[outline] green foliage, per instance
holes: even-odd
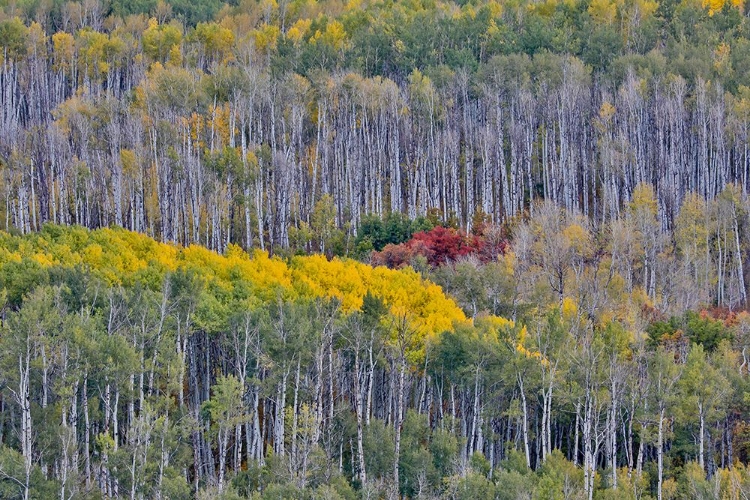
[[[394,442],[394,435],[393,428],[386,425],[384,421],[374,420],[370,425],[365,428],[364,437],[364,444],[366,468],[369,474],[375,477],[388,477],[393,469],[393,463],[395,459]]]
[[[685,316],[686,332],[691,341],[705,347],[706,351],[711,352],[715,351],[716,349],[723,340],[731,340],[732,334],[722,321],[713,319],[709,317],[702,317],[698,313],[692,312],[687,312]]]
[[[166,24],[158,25],[154,23],[148,29],[144,31],[142,40],[143,48],[143,52],[154,60],[164,63],[169,59],[170,55],[177,47],[178,50],[182,39],[182,35],[181,26],[174,24]]]
[[[715,485],[707,479],[703,470],[697,462],[689,462],[685,464],[683,473],[678,482],[678,496],[683,498],[706,499],[715,497]]]
[[[276,483],[270,485],[264,490],[261,498],[264,500],[284,500],[292,498],[304,498],[303,494],[298,487],[290,484],[274,484]]]
[[[16,308],[20,306],[24,298],[35,288],[46,283],[48,278],[47,274],[39,263],[31,259],[28,258],[17,261],[9,262],[0,268],[0,283],[5,291],[7,301],[10,306]]]
[[[220,377],[213,386],[213,394],[210,400],[206,401],[202,407],[202,412],[206,419],[219,426],[225,426],[229,427],[242,423],[241,419],[242,413],[242,385],[233,375],[226,377]]]
[[[509,450],[507,458],[501,462],[501,467],[505,470],[509,471],[509,473],[516,473],[524,476],[528,474],[529,470],[526,464],[525,458],[523,454],[520,450],[514,448]]]
[[[497,498],[497,491],[501,488],[494,484],[483,475],[471,472],[458,480],[452,493],[452,498],[463,500],[492,500]]]
[[[529,475],[525,475],[515,470],[508,470],[501,468],[493,472],[495,484],[499,486],[496,489],[496,498],[499,500],[514,500],[521,498],[525,495],[533,495],[535,491],[535,485],[536,481]],[[522,456],[520,460],[524,460]],[[522,465],[525,467],[525,463]]]
[[[747,456],[746,406],[748,385],[744,353],[749,315],[718,310],[690,313],[650,324],[646,346],[627,315],[585,315],[586,298],[556,300],[527,309],[514,321],[478,312],[470,322],[440,288],[409,269],[396,271],[318,255],[282,260],[257,251],[252,257],[233,245],[221,255],[197,246],[180,248],[120,229],[87,230],[47,226],[43,232],[20,236],[0,235],[0,283],[6,298],[0,335],[0,389],[4,406],[0,418],[0,497],[23,497],[25,485],[17,480],[28,466],[32,496],[83,495],[86,471],[65,456],[89,461],[121,489],[145,497],[346,499],[399,493],[410,498],[585,498],[584,471],[572,462],[575,426],[589,415],[598,440],[606,436],[614,400],[627,432],[632,424],[634,449],[644,448],[643,473],[617,469],[618,490],[610,490],[611,468],[595,465],[594,498],[641,498],[655,492],[658,423],[663,424],[664,497],[701,497],[713,492],[729,497],[750,482],[743,466]],[[489,265],[457,265],[444,278],[469,289],[490,287],[485,275],[495,271],[512,280],[518,264],[510,253]],[[404,342],[406,398],[397,465],[393,420],[398,342]],[[708,465],[727,458],[714,434],[732,430],[735,464],[708,477],[698,463],[701,423],[705,431],[703,457]],[[561,445],[552,439],[549,452],[537,457],[543,420],[560,433]],[[357,439],[360,424],[367,480],[360,484]],[[211,469],[193,463],[199,449],[215,458]],[[565,233],[572,242],[582,239],[582,227],[570,223]],[[632,207],[649,215],[650,199],[647,195]],[[644,306],[633,314],[640,326],[652,310]],[[30,415],[31,432],[18,425],[24,415]],[[625,449],[619,424],[616,437],[620,453]],[[47,468],[57,461],[66,479]],[[395,464],[399,470],[399,485],[391,484]],[[489,305],[488,288],[477,301]],[[334,226],[315,222],[321,231]],[[529,463],[523,445],[529,439]]]
[[[428,231],[434,226],[428,218],[420,217],[413,220],[408,219],[405,215],[399,212],[390,212],[382,219],[374,214],[363,217],[358,230],[355,245],[359,254],[365,254],[371,250],[380,251],[388,244],[399,244],[408,241],[415,232]]]
[[[23,457],[15,450],[4,445],[0,446],[0,471],[2,471],[2,477],[0,477],[0,498],[11,500],[20,500],[24,499],[24,492],[23,483],[25,476]],[[31,473],[29,498],[54,498],[59,490],[59,485],[54,481],[47,479],[39,467],[34,467]]]
[[[198,2],[192,2],[188,0],[171,0],[170,4],[175,15],[183,21],[187,26],[194,26],[201,22],[206,22],[212,20],[219,10],[222,4],[219,0],[202,0]]]
[[[447,477],[451,476],[457,460],[461,444],[457,436],[445,429],[435,429],[432,434],[429,444],[429,451],[432,456],[433,463],[438,477]]]
[[[28,29],[18,17],[7,20],[0,21],[0,50],[2,50],[2,54],[0,54],[0,61],[3,61],[6,57],[10,59],[16,59],[25,55],[27,50],[26,38]]]
[[[732,339],[732,332],[721,319],[712,319],[708,314],[699,313],[692,311],[687,311],[683,317],[673,317],[666,321],[655,321],[647,327],[650,345],[655,346],[661,343],[678,341],[683,335],[691,342],[703,346],[707,352],[713,352],[719,345],[723,341]]]
[[[555,450],[552,454],[548,456],[542,466],[537,472],[540,478],[537,484],[537,490],[538,498],[552,500],[563,499],[567,497],[580,495],[584,493],[583,482],[583,471],[565,458],[559,450]]]
[[[409,409],[402,425],[401,445],[402,449],[399,459],[399,478],[401,482],[400,487],[402,494],[412,497],[430,485],[436,485],[440,480],[434,467],[433,458],[429,450],[430,429],[427,423],[427,415],[421,415]]]

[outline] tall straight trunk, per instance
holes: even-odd
[[[632,473],[634,465],[634,450],[633,446],[634,436],[633,425],[635,417],[635,396],[631,400],[631,401],[627,424],[627,449],[628,471],[628,478]]]
[[[228,451],[229,436],[232,428],[222,423],[220,426],[218,438],[219,442],[219,460],[218,483],[219,492],[224,491],[224,486],[226,471],[226,459]]]
[[[256,387],[253,388],[252,403],[253,414],[252,429],[252,451],[251,456],[258,461],[259,465],[262,465],[263,459],[263,443],[259,411],[260,408],[259,403],[260,402],[259,389]]]
[[[292,417],[291,442],[290,457],[289,463],[292,469],[297,468],[297,444],[298,422],[298,406],[299,396],[300,374],[301,361],[298,356],[295,377],[295,382],[293,398]]]
[[[523,378],[520,373],[517,376],[518,385],[520,393],[522,408],[522,422],[523,430],[522,428],[523,437],[524,451],[526,460],[526,464],[529,469],[531,466],[531,462],[529,442],[529,436],[528,407],[524,387],[524,383]]]
[[[455,386],[451,381],[450,390],[450,395],[451,415],[451,419],[450,432],[453,433],[455,432],[455,428],[457,416],[457,408],[455,394]]]
[[[737,273],[739,282],[740,294],[740,298],[743,305],[747,304],[747,292],[745,284],[744,275],[743,256],[740,241],[739,224],[736,206],[733,206],[733,227],[735,239],[735,251],[737,263]]]
[[[575,443],[573,447],[573,464],[577,466],[579,461],[580,451],[578,447],[580,436],[579,432],[581,427],[581,402],[577,400],[576,405],[576,422],[575,439]]]
[[[612,399],[609,420],[609,459],[611,471],[611,485],[613,489],[617,489],[617,390],[615,380],[616,379],[612,378],[610,387]]]
[[[657,500],[662,500],[663,488],[663,451],[664,431],[665,409],[663,408],[659,412],[658,427],[657,452],[658,489],[658,493]]]
[[[317,424],[313,432],[313,441],[316,442],[320,439],[320,425],[323,420],[324,409],[323,394],[323,371],[324,349],[320,345],[316,351],[315,360],[315,381],[313,391],[315,402],[315,420]]]
[[[29,500],[30,496],[31,477],[31,473],[33,465],[32,446],[32,425],[30,395],[30,382],[31,360],[32,345],[30,336],[26,336],[26,351],[18,355],[18,361],[19,379],[17,391],[13,391],[17,403],[21,410],[21,445],[25,475],[23,485],[23,496],[24,500]]]
[[[329,432],[331,432],[334,424],[335,405],[334,374],[335,369],[334,365],[333,348],[333,332],[329,327],[329,337],[327,341],[328,359],[328,413],[327,424]]]
[[[88,383],[87,373],[84,373],[82,392],[82,403],[84,414],[84,443],[85,465],[86,488],[90,490],[91,484],[90,436],[91,431],[90,428],[90,423],[88,399],[87,387]]]
[[[367,426],[369,426],[372,413],[373,390],[375,371],[375,360],[373,350],[374,339],[371,338],[368,350],[369,361],[368,365],[367,396],[365,415],[365,422]]]
[[[596,426],[598,419],[598,414],[596,410],[596,398],[593,387],[589,385],[586,391],[583,420],[583,427],[582,434],[584,449],[584,486],[588,499],[592,500],[597,467],[597,460],[599,445]]]
[[[480,402],[480,368],[478,365],[475,371],[474,396],[474,401],[472,409],[472,420],[471,433],[469,441],[467,444],[467,448],[468,456],[471,456],[474,452],[477,439],[477,431],[479,418]]]
[[[542,391],[543,400],[542,415],[542,427],[541,431],[542,445],[542,462],[545,462],[547,456],[551,453],[552,447],[552,434],[551,430],[552,412],[552,404],[554,384],[554,378],[555,370],[553,369],[549,374],[549,379],[545,389]]]
[[[285,453],[284,441],[285,439],[285,412],[287,385],[287,381],[289,372],[287,369],[284,373],[277,389],[277,393],[275,409],[274,436],[274,449],[275,453],[283,457]]]
[[[705,471],[705,454],[704,450],[705,442],[705,424],[704,407],[702,402],[699,402],[698,406],[699,414],[699,453],[698,458],[700,467]]]
[[[399,366],[396,401],[396,409],[394,422],[395,436],[394,468],[393,472],[394,482],[394,487],[398,493],[400,484],[399,471],[400,450],[401,442],[401,429],[403,418],[404,389],[406,362],[403,351],[398,360]]]
[[[358,473],[360,482],[363,488],[367,484],[367,480],[364,453],[363,438],[363,403],[360,370],[360,365],[359,346],[355,349],[354,372],[355,410],[357,422],[357,457]]]

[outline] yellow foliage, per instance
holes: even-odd
[[[515,348],[517,352],[524,357],[536,359],[546,365],[549,361],[542,356],[541,352],[527,348],[526,345],[528,333],[527,327],[525,325],[520,328]]]
[[[617,4],[610,0],[592,0],[587,11],[598,24],[609,25],[613,24],[617,15]]]
[[[306,290],[298,289],[299,293],[310,293],[338,299],[344,312],[356,311],[362,306],[363,298],[367,291],[368,274],[372,269],[353,261],[335,259],[328,261],[322,254],[308,257],[296,257],[291,264],[295,284],[304,284],[308,287]]]
[[[232,49],[235,42],[235,38],[234,33],[230,29],[215,23],[199,23],[196,27],[193,36],[196,39],[203,45],[205,52],[223,62],[229,61],[233,59]]]
[[[59,70],[69,69],[72,60],[75,52],[75,39],[71,34],[64,32],[59,32],[52,35],[54,62],[55,68]]]
[[[94,268],[103,268],[103,261],[102,259],[103,251],[100,245],[95,244],[89,246],[82,251],[83,256],[83,260],[89,265]]]
[[[657,1],[653,0],[637,0],[636,3],[637,7],[638,19],[643,20],[653,15],[656,11],[659,5]],[[731,0],[734,2],[735,0]]]
[[[645,183],[639,183],[633,191],[632,199],[630,206],[631,211],[636,212],[642,211],[643,213],[654,216],[657,214],[657,202],[653,187],[649,184]]]
[[[503,6],[495,0],[490,0],[486,5],[490,12],[490,16],[493,18],[498,18],[502,16],[503,12]]]
[[[143,51],[154,60],[159,61],[163,61],[168,58],[170,63],[175,64],[179,64],[178,60],[181,60],[180,46],[182,39],[182,33],[180,28],[176,25],[159,25],[155,18],[151,18],[148,23],[148,27],[144,32],[142,38]]]
[[[135,154],[132,150],[123,148],[120,152],[120,161],[122,166],[123,174],[127,177],[134,178],[136,174],[140,171],[138,164],[137,158]]]
[[[503,317],[490,315],[475,318],[474,323],[475,328],[474,330],[482,332],[482,341],[487,342],[498,343],[507,336],[507,332],[511,331],[515,326],[514,321]]]
[[[494,19],[490,19],[489,26],[485,34],[486,34],[487,38],[491,38],[501,33]]]
[[[640,309],[642,309],[645,307],[650,308],[654,307],[653,303],[646,292],[642,287],[635,287],[631,295],[631,299],[636,306]]]
[[[510,276],[513,276],[516,266],[516,258],[515,254],[512,250],[508,250],[505,254],[498,256],[498,259],[504,266],[506,274]]]
[[[569,320],[575,318],[578,312],[578,307],[575,301],[571,298],[566,297],[563,300],[561,312],[564,320]]]
[[[210,107],[211,115],[210,121],[221,140],[221,144],[228,145],[232,130],[230,121],[231,111],[229,103],[222,103]]]
[[[288,30],[286,34],[287,38],[291,40],[296,44],[302,41],[303,38],[307,33],[313,21],[309,19],[300,19],[293,24]]]
[[[557,0],[545,0],[545,1],[530,5],[529,8],[534,10],[540,15],[549,18],[553,16],[557,8]]]
[[[466,317],[453,301],[444,295],[440,287],[425,280],[411,268],[406,268],[398,271],[381,267],[372,270],[372,281],[368,283],[370,291],[384,300],[396,317],[408,311],[412,320],[413,325],[421,338],[432,338],[444,331],[452,329],[454,322],[466,322]]]
[[[615,115],[616,109],[612,104],[606,101],[600,106],[599,116],[604,122],[608,121]]]
[[[32,259],[44,267],[51,266],[55,263],[54,262],[50,256],[44,253],[36,253],[32,258]]]
[[[169,52],[169,59],[168,63],[172,66],[180,66],[182,63],[182,54],[179,45],[173,45]]]
[[[458,20],[463,19],[472,19],[472,20],[476,18],[476,11],[474,7],[469,4],[466,4],[460,13],[458,10],[454,15],[454,19]]]
[[[727,69],[730,63],[730,45],[722,41],[714,51],[714,68],[718,71],[722,71]]]
[[[30,47],[35,52],[39,54],[46,52],[47,35],[41,25],[36,22],[32,22],[28,28],[27,41]]]
[[[195,244],[183,249],[174,245],[159,243],[144,235],[117,228],[94,230],[49,226],[49,231],[19,237],[0,232],[0,267],[7,262],[30,258],[43,267],[70,267],[81,264],[109,284],[132,284],[145,275],[158,278],[147,286],[159,286],[160,279],[168,273],[180,270],[189,271],[206,284],[209,289],[226,292],[216,297],[230,297],[237,286],[250,291],[249,304],[269,303],[281,297],[286,299],[326,297],[338,300],[344,313],[360,309],[368,292],[383,300],[394,318],[405,318],[413,334],[407,350],[410,361],[418,363],[424,354],[426,344],[458,323],[466,323],[467,319],[459,307],[445,295],[440,287],[426,280],[410,268],[394,270],[383,267],[374,268],[357,261],[337,258],[329,261],[321,255],[294,258],[288,263],[257,250],[251,255],[231,244],[223,256]],[[508,319],[492,317],[483,321],[497,332],[514,326]]]
[[[251,35],[253,38],[255,43],[255,47],[260,51],[264,52],[272,49],[276,47],[277,42],[280,31],[277,26],[270,25],[264,23],[258,29],[253,31]]]
[[[713,16],[717,11],[721,11],[725,4],[727,0],[702,0],[702,8],[708,8],[709,12],[709,16]]]
[[[110,63],[117,61],[120,54],[124,49],[124,44],[120,39],[111,37],[105,34],[93,31],[89,29],[85,29],[78,32],[76,42],[80,62],[83,70],[86,70],[91,77],[105,74],[109,71]]]
[[[497,330],[508,329],[512,328],[516,325],[514,321],[503,317],[490,315],[483,318],[482,317],[482,321],[490,325]]]
[[[6,263],[19,263],[22,261],[22,257],[19,252],[14,252],[4,248],[0,249],[0,265]]]
[[[700,260],[708,244],[709,232],[709,227],[707,224],[707,209],[705,201],[703,197],[694,193],[689,193],[685,198],[675,221],[674,236],[677,250],[684,256],[688,257],[692,263]]]
[[[269,12],[269,13],[278,9],[278,3],[274,0],[260,0],[259,7],[261,11]]]
[[[563,229],[563,234],[571,248],[575,250],[577,253],[584,254],[588,249],[591,237],[589,232],[580,225],[578,224],[571,224]]]
[[[663,481],[662,490],[662,497],[666,500],[671,500],[677,497],[678,490],[678,486],[677,481],[673,478],[668,478]]]
[[[345,30],[343,24],[337,21],[333,21],[328,23],[324,32],[317,31],[313,38],[315,42],[321,41],[330,45],[336,50],[340,50],[343,48],[347,35]]]

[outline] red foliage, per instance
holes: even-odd
[[[468,238],[462,235],[454,229],[438,226],[427,232],[421,232],[414,234],[411,240],[407,244],[426,252],[419,252],[426,257],[430,265],[437,266],[456,259],[460,256],[472,253],[473,248]]]
[[[493,226],[485,225],[481,234],[465,235],[454,229],[438,226],[429,231],[425,231],[414,234],[408,242],[397,245],[388,244],[381,252],[373,252],[371,259],[372,265],[383,265],[393,268],[398,268],[409,264],[415,256],[423,256],[431,266],[436,267],[454,261],[464,255],[477,255],[481,261],[487,262],[496,259],[498,255],[504,254],[508,247],[508,243],[501,230]]]
[[[398,245],[388,244],[379,252],[373,252],[371,256],[371,264],[375,266],[382,265],[393,269],[397,269],[409,264],[411,260],[415,255],[407,244],[403,243]]]
[[[700,312],[700,317],[704,319],[708,317],[715,320],[721,320],[725,326],[730,327],[736,325],[737,321],[737,313],[730,310],[726,307],[713,306],[708,309],[705,309]]]

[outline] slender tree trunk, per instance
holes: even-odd
[[[665,409],[663,408],[659,412],[658,428],[657,451],[657,456],[658,490],[657,489],[658,495],[657,500],[662,500],[663,486],[663,451],[664,431]]]
[[[698,458],[700,467],[705,471],[705,454],[704,450],[705,436],[705,422],[703,402],[699,402],[698,406],[699,414],[699,453]]]
[[[399,365],[396,402],[397,406],[394,422],[395,436],[394,469],[393,471],[394,483],[394,487],[397,493],[400,488],[399,467],[401,439],[401,427],[403,418],[404,389],[406,362],[403,350],[398,359]]]
[[[523,430],[522,428],[523,437],[524,451],[526,460],[526,464],[529,469],[531,466],[531,462],[529,442],[529,433],[528,410],[527,402],[524,387],[524,383],[523,378],[519,372],[517,378],[521,399],[523,418]]]
[[[355,350],[354,371],[355,410],[357,422],[357,460],[359,471],[359,476],[360,482],[363,488],[367,484],[367,480],[364,453],[363,438],[363,417],[362,412],[363,408],[362,393],[360,370],[360,364],[359,347],[358,344]]]

